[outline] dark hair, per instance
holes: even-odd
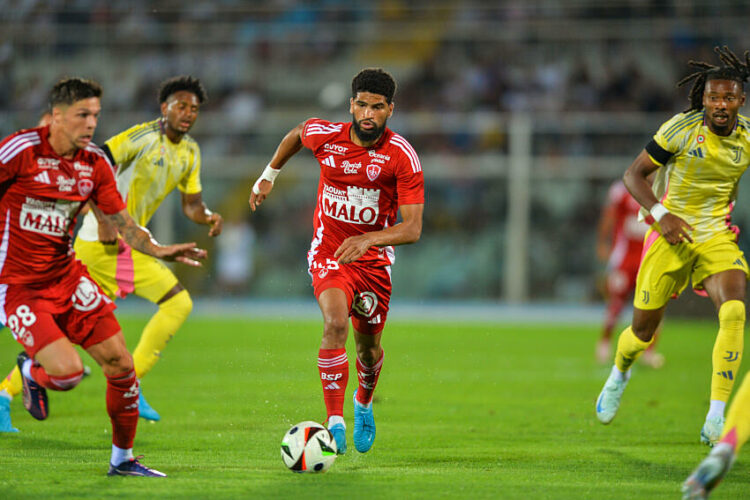
[[[396,90],[396,83],[393,77],[387,72],[380,68],[366,68],[359,72],[352,80],[352,97],[356,97],[358,92],[368,92],[384,96],[389,104],[391,103]]]
[[[50,92],[48,101],[49,109],[61,104],[66,105],[70,105],[81,100],[94,97],[101,98],[102,94],[102,87],[96,81],[74,77],[75,78],[66,78],[62,79],[56,83]]]
[[[173,94],[180,91],[187,91],[195,94],[201,104],[205,102],[207,98],[207,94],[205,88],[198,78],[187,75],[183,75],[170,78],[162,83],[159,89],[158,101],[160,105],[165,102]]]
[[[678,87],[682,86],[695,79],[689,95],[690,107],[685,112],[703,109],[703,98],[706,82],[712,80],[726,80],[735,81],[740,84],[740,88],[744,91],[744,84],[750,76],[750,52],[745,50],[744,57],[744,64],[727,46],[719,47],[718,46],[713,49],[718,54],[720,61],[725,64],[722,66],[715,66],[705,62],[689,60],[688,64],[700,70],[684,78],[677,83]]]

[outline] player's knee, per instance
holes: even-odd
[[[733,323],[738,323],[744,324],[746,315],[746,311],[744,302],[740,300],[730,300],[725,302],[720,306],[718,315],[720,324]]]
[[[108,376],[114,376],[131,371],[134,367],[132,356],[130,354],[127,350],[116,350],[106,354],[103,359],[102,366],[103,373]]]
[[[82,372],[83,370],[83,365],[79,355],[75,354],[68,356],[59,356],[51,360],[46,360],[42,365],[44,369],[50,377],[59,376],[66,376],[73,373]]]
[[[381,356],[381,349],[379,345],[371,346],[363,346],[357,345],[357,353],[358,357],[362,363],[366,366],[373,366],[380,360]]]
[[[193,308],[193,302],[187,290],[183,289],[175,295],[159,305],[160,309],[180,318],[184,321],[189,315]]]
[[[349,324],[348,317],[335,315],[324,317],[324,336],[327,340],[339,343],[345,343],[348,333]]]

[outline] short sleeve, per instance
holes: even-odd
[[[693,111],[688,113],[681,113],[676,115],[662,125],[654,136],[652,142],[646,148],[652,160],[657,164],[664,165],[672,155],[680,153],[686,146],[685,138],[689,135],[688,133],[697,122],[702,120],[703,116],[702,112]]]
[[[416,152],[408,142],[402,137],[398,135],[394,135],[390,142],[394,145],[401,151],[400,158],[396,171],[397,183],[397,193],[399,205],[418,204],[424,204],[424,179],[420,161]]]
[[[26,156],[25,152],[30,150],[35,146],[41,143],[39,135],[38,129],[22,131],[7,137],[0,142],[0,183],[5,182],[16,177],[21,172],[23,164],[23,160]]]
[[[301,138],[303,146],[314,152],[332,136],[341,132],[342,128],[342,124],[338,123],[334,123],[324,120],[316,118],[310,118],[304,123]]]
[[[96,183],[91,197],[97,206],[101,209],[104,214],[109,215],[117,213],[126,208],[115,182],[113,166],[103,156],[96,161]]]
[[[142,126],[135,126],[108,139],[105,143],[111,154],[113,159],[117,165],[121,166],[130,162],[137,152],[137,150],[131,137],[135,135]]]
[[[200,179],[201,159],[201,155],[199,147],[195,143],[195,147],[191,149],[191,155],[192,165],[188,173],[183,178],[178,185],[179,190],[187,194],[193,194],[200,193],[202,190]]]

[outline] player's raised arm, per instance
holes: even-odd
[[[271,160],[253,186],[249,200],[252,211],[256,210],[272,190],[274,182],[284,164],[302,148],[302,139],[301,135],[304,128],[305,122],[302,122],[287,133],[279,144]]]
[[[677,244],[683,241],[693,242],[689,232],[694,228],[681,218],[669,212],[657,199],[648,180],[649,175],[660,167],[652,160],[648,150],[644,149],[625,172],[623,180],[631,195],[645,208],[649,211],[654,219],[660,226],[662,236],[671,244]]]
[[[206,258],[206,251],[196,248],[195,242],[169,245],[160,245],[147,230],[137,225],[125,208],[122,211],[106,216],[111,223],[116,227],[128,245],[141,252],[166,261],[175,261],[195,267],[203,265],[198,261]]]

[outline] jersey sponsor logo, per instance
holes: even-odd
[[[371,159],[372,162],[379,163],[385,163],[385,162],[390,160],[391,158],[390,156],[378,153],[374,151],[370,150],[368,150],[368,154]]]
[[[90,179],[80,179],[77,185],[78,191],[82,197],[86,197],[92,192],[94,185],[93,181]]]
[[[343,168],[345,174],[357,174],[362,165],[361,161],[357,163],[352,163],[347,160],[343,160],[345,161],[341,164],[341,168]]]
[[[75,309],[85,312],[90,311],[99,306],[103,299],[103,297],[99,291],[98,287],[89,279],[85,276],[81,276],[76,290],[71,297],[71,300]]]
[[[20,225],[21,229],[47,235],[63,237],[65,234],[70,221],[69,217],[65,211],[56,206],[55,202],[46,202],[26,197],[26,203],[22,204],[20,215]]]
[[[334,153],[335,154],[344,155],[348,151],[347,147],[336,144],[331,144],[327,143],[322,147],[328,152]]]
[[[91,177],[93,174],[93,167],[87,164],[79,162],[74,162],[73,166],[75,170],[79,172],[79,175],[83,177]]]
[[[336,168],[336,166],[333,155],[328,156],[328,157],[321,161],[322,164],[332,168]]]
[[[45,184],[51,184],[51,180],[50,179],[47,171],[45,170],[36,175],[33,179],[34,181]]]
[[[381,167],[378,165],[373,164],[369,164],[366,169],[367,176],[370,181],[374,181],[379,175],[381,171]]]
[[[38,158],[37,161],[38,168],[43,169],[55,169],[59,168],[60,160],[52,158]]]
[[[76,183],[76,179],[69,178],[62,175],[57,175],[56,181],[59,191],[64,192],[72,192],[74,187]]]
[[[355,297],[353,306],[352,307],[356,312],[366,317],[370,317],[374,313],[378,303],[377,295],[373,292],[368,291],[364,292],[361,292]]]
[[[322,211],[331,218],[345,222],[372,225],[376,224],[379,213],[379,205],[380,189],[369,189],[352,186],[348,186],[346,191],[324,184],[322,200]]]

